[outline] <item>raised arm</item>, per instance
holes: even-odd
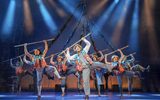
[[[10,66],[13,68],[17,67],[14,65],[13,66],[12,59],[10,59]]]
[[[111,62],[108,62],[107,58],[108,56],[109,55],[105,54],[105,63],[107,64],[111,64]]]
[[[120,57],[119,62],[120,64],[125,56],[121,50],[122,49],[118,49],[119,53],[120,51]]]
[[[24,66],[22,65],[24,64],[22,59],[19,55],[20,62],[20,66]]]
[[[76,55],[75,54],[71,56],[70,54],[70,50],[71,49],[67,48],[67,53],[65,55],[68,61],[69,60],[76,60],[75,57],[76,59]]]
[[[29,57],[30,59],[34,59],[33,58],[32,54],[29,53],[27,49],[27,43],[25,43],[24,48],[25,55]]]
[[[91,44],[87,39],[83,37],[82,40],[83,41],[84,41],[86,45],[84,49],[83,49],[87,54],[91,46]]]
[[[63,61],[63,64],[66,65],[67,60],[66,56]]]
[[[50,63],[53,65],[55,65],[55,62],[53,60],[54,55],[52,54],[50,59]]]
[[[48,51],[48,45],[46,40],[43,41],[45,45],[45,49],[44,49],[42,57],[45,57]]]
[[[102,52],[101,51],[97,52],[100,54],[99,61],[102,61],[104,58],[104,56]]]
[[[26,59],[26,54],[23,58],[23,60],[26,64],[33,65],[34,63],[33,62]]]
[[[130,54],[131,59],[128,61],[133,63],[135,61],[135,57],[132,55],[134,54]]]

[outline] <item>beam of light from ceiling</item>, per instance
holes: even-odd
[[[31,12],[29,5],[29,0],[25,0],[23,1],[24,9],[24,23],[26,31],[30,34],[31,33],[32,33],[34,27],[33,24]]]
[[[155,1],[153,0],[147,0],[149,1],[144,0],[144,4],[143,13],[144,17],[143,17],[145,21],[145,26],[146,26],[145,30],[146,29],[148,34],[145,35],[148,35],[148,39],[150,40],[148,40],[150,48],[150,55],[152,60],[155,61],[156,61],[159,55],[158,54],[158,47],[159,49],[158,44],[154,28],[155,27],[154,24],[154,20],[153,16],[154,16],[152,12],[154,12],[153,9],[154,9],[154,5]]]
[[[42,0],[37,0],[37,2],[39,5],[40,11],[44,20],[45,23],[48,27],[50,31],[50,33],[55,33],[53,32],[57,31],[57,27],[55,22],[52,18],[52,17],[48,11],[47,10],[47,9],[44,4]]]
[[[101,12],[101,11],[108,1],[109,0],[100,0],[102,1],[97,1],[100,3],[96,4],[93,4],[93,6],[89,8],[89,10],[88,15],[92,16],[96,16],[97,14]],[[95,5],[96,5],[96,6],[95,7]],[[96,2],[96,3],[97,3],[97,2]]]
[[[75,18],[79,20],[79,19],[81,15],[80,11],[75,11],[74,13],[75,8],[77,5],[72,3],[74,2],[72,1],[68,0],[70,1],[66,0],[59,0],[59,1],[69,13],[73,14]]]
[[[118,46],[120,42],[119,43],[120,39],[122,33],[121,32],[125,23],[126,16],[130,6],[131,6],[131,2],[133,1],[129,0],[125,0],[125,4],[121,13],[121,15],[119,15],[119,19],[117,25],[116,24],[115,29],[112,36],[112,40],[115,46]]]
[[[135,0],[135,5],[132,18],[131,29],[130,35],[129,44],[132,50],[137,51],[138,51],[139,45],[139,34],[138,36],[139,32],[139,0]]]
[[[60,17],[66,17],[67,15],[62,8],[58,7],[54,1],[52,0],[48,0],[49,4],[53,7]]]
[[[107,28],[108,26],[107,31],[111,34],[112,34],[115,28],[115,27],[117,24],[119,20],[119,17],[123,11],[123,10],[125,3],[126,0],[120,0],[118,4],[114,10],[108,21]]]
[[[98,27],[97,28],[93,28],[93,31],[95,36],[98,35],[98,32],[101,31],[101,30],[106,22],[109,18],[114,9],[118,3],[117,0],[116,0],[108,7],[110,8],[106,9],[106,11],[104,13],[99,19],[96,23],[96,24]],[[118,1],[119,1],[120,0],[118,0]]]
[[[13,27],[15,15],[16,1],[17,0],[10,0],[6,15],[6,16],[3,23],[2,30],[2,34],[6,36],[9,36],[11,34]]]

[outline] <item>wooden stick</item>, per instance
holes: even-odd
[[[118,51],[118,49],[116,50],[106,54],[104,55],[110,55]],[[122,50],[129,47],[128,45],[126,46],[125,46],[119,49]]]
[[[50,58],[52,55],[52,54],[46,57],[44,58],[46,59]],[[58,53],[54,53],[54,55],[56,55],[60,53],[59,51]]]
[[[137,53],[135,52],[132,53],[128,55],[125,56],[128,57],[132,54],[133,55]]]
[[[35,42],[27,43],[27,45],[34,45],[32,44],[42,43],[43,41],[44,40]],[[13,47],[20,47],[25,45],[25,42],[24,44],[16,45]],[[51,39],[45,40],[47,41],[51,41],[55,39],[53,38]]]
[[[104,49],[99,51],[104,52],[108,50],[109,49]],[[92,53],[89,55],[92,55],[96,53],[96,52]]]
[[[71,48],[72,47],[81,41],[83,39],[81,39],[79,40],[73,44],[69,47],[67,48]],[[64,53],[67,49],[66,49],[62,51],[58,56]],[[92,34],[90,33],[85,36],[83,37],[85,38],[89,36],[90,35]]]
[[[25,55],[26,54],[22,54],[13,58],[7,59],[9,60],[5,60],[1,62],[0,63],[3,63],[11,60],[9,59],[13,59],[12,60],[19,58],[17,57],[21,57]],[[30,51],[28,52],[33,52],[34,50],[34,49]]]

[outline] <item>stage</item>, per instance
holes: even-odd
[[[38,100],[37,95],[41,94],[41,100],[83,100],[86,93],[86,99],[88,94],[91,90],[90,100],[117,100],[121,99],[130,100],[160,100],[160,0],[0,0],[0,70],[0,100]],[[82,89],[86,90],[81,95],[78,91]],[[133,95],[129,95],[126,91],[133,91]],[[124,92],[123,98],[118,91],[122,93],[122,89]],[[65,93],[67,91],[63,98],[60,93]],[[18,94],[16,92],[22,90],[22,92]],[[101,91],[102,93],[100,97],[98,95]]]
[[[69,92],[63,97],[62,97],[60,92],[43,92],[41,98],[41,100],[82,100],[84,99],[84,95],[83,94],[79,94],[74,92]],[[24,92],[20,94],[6,93],[0,93],[0,100],[37,100],[37,96],[32,92]],[[129,95],[126,93],[125,92],[122,98],[122,99],[129,100],[143,100],[141,99],[146,100],[146,99],[149,100],[160,100],[160,94],[156,93],[134,93],[131,95]],[[90,98],[88,99],[93,100],[119,100],[120,98],[120,97],[119,93],[114,93],[110,92],[106,94],[102,94],[101,97],[100,97],[94,93],[91,93]]]

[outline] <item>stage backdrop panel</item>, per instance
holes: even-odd
[[[55,89],[56,84],[59,84],[60,86],[61,82],[61,81],[57,79],[57,78],[56,76],[54,80],[49,80],[44,74],[43,76],[43,89]],[[67,88],[70,89],[77,89],[77,77],[73,75],[69,75],[67,78]],[[21,84],[22,85],[22,89],[30,89],[30,86],[33,86],[33,78],[31,76],[27,75],[24,77],[23,78]],[[111,89],[112,89],[113,84],[114,85],[118,85],[117,79],[116,76],[109,76],[108,81],[108,88]],[[139,78],[138,77],[134,77],[133,80],[133,89],[141,89],[141,82]],[[128,82],[127,77],[124,76],[123,79],[123,88],[127,89],[128,87]],[[95,89],[95,85],[94,80],[90,80],[90,83],[91,89]],[[104,88],[105,86],[106,88],[105,84],[105,81],[103,77]]]

